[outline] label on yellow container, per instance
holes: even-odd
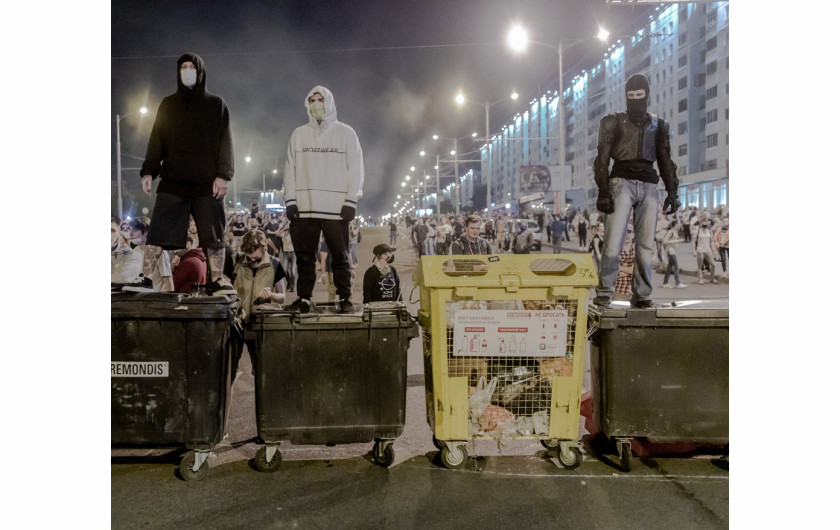
[[[523,357],[552,357],[565,354],[567,345],[568,312],[564,309],[552,310],[454,310],[453,356]]]

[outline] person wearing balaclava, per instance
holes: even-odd
[[[333,277],[339,301],[338,308],[340,313],[352,313],[351,290],[351,266],[349,260],[349,223],[356,217],[356,203],[362,195],[364,176],[363,154],[356,133],[350,126],[337,120],[336,106],[332,93],[324,86],[315,86],[308,93],[304,103],[308,116],[308,123],[295,129],[288,144],[284,178],[286,214],[290,222],[290,233],[296,257],[298,270],[297,287],[298,299],[291,305],[302,314],[312,311],[311,295],[316,281],[315,262],[321,234],[332,258]]]
[[[176,92],[164,98],[159,106],[140,173],[142,190],[151,197],[153,179],[160,177],[144,258],[144,273],[147,279],[163,249],[185,249],[190,216],[194,218],[200,243],[208,259],[211,283],[205,287],[209,294],[235,294],[233,287],[223,276],[225,257],[225,217],[223,200],[234,173],[233,152],[228,108],[222,98],[206,90],[206,70],[202,58],[194,53],[186,53],[177,59]]]
[[[658,183],[661,175],[667,194],[663,209],[669,215],[675,213],[680,206],[676,166],[671,158],[669,125],[665,120],[648,112],[650,89],[648,79],[637,73],[628,79],[625,86],[627,111],[605,115],[601,120],[593,175],[598,189],[597,209],[605,214],[604,244],[598,273],[599,283],[593,303],[602,309],[611,303],[619,270],[619,259],[629,219],[632,213],[635,236],[635,263],[632,284],[631,306],[638,308],[653,308],[651,273],[658,205]],[[653,167],[655,161],[658,167],[659,175]],[[610,170],[610,158],[614,162]]]

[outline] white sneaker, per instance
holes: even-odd
[[[660,286],[663,288],[667,288],[669,289],[674,287],[669,284],[664,284]]]
[[[700,279],[698,283],[701,285],[704,285],[706,282],[702,279]]]
[[[679,289],[685,288],[688,286],[685,284],[680,284],[682,283],[675,285],[677,286],[675,287]]]

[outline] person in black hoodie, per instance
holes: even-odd
[[[140,173],[143,191],[151,197],[152,180],[160,176],[144,260],[144,274],[155,263],[162,250],[184,248],[190,213],[195,220],[199,239],[207,255],[212,280],[208,290],[214,294],[235,294],[235,289],[222,277],[225,258],[224,232],[225,224],[223,200],[234,172],[233,153],[228,108],[222,98],[206,90],[206,71],[202,58],[193,53],[186,53],[177,60],[177,91],[162,100],[157,113]]]

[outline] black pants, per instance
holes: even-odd
[[[290,227],[290,235],[295,252],[298,272],[297,285],[297,291],[300,298],[310,298],[316,281],[316,272],[315,268],[316,256],[319,251],[320,234],[323,233],[325,243],[330,252],[334,283],[336,287],[336,292],[340,299],[349,299],[351,294],[351,268],[348,257],[349,251],[349,222],[314,218],[299,218],[292,221]]]

